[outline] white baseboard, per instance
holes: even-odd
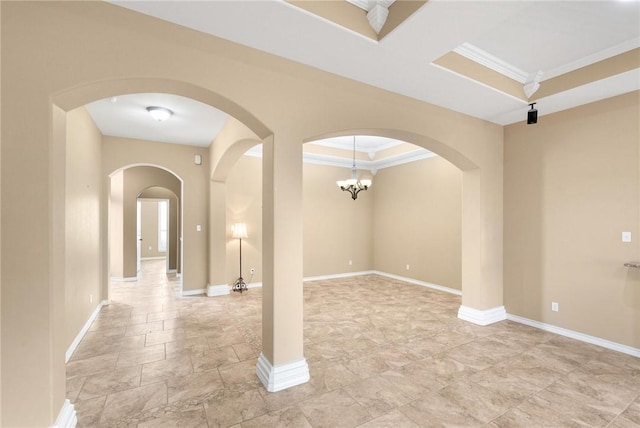
[[[118,282],[133,282],[137,281],[137,277],[110,277],[111,281]]]
[[[74,405],[66,398],[55,422],[50,428],[75,428],[77,423],[77,417]]]
[[[166,259],[166,256],[158,256],[154,257],[141,257],[140,259],[141,261],[152,260],[159,260]]]
[[[172,274],[173,274],[177,273],[177,269],[169,269],[167,272],[167,273]]]
[[[208,285],[207,290],[207,296],[210,297],[214,297],[218,296],[229,295],[230,293],[230,287],[226,284],[222,284],[220,285]]]
[[[71,344],[67,350],[65,354],[65,364],[68,362],[79,344],[89,329],[91,325],[99,313],[102,307],[108,304],[107,300],[102,300],[97,306],[91,314],[86,322]]]
[[[336,274],[324,275],[311,277],[307,277],[303,278],[303,282],[308,282],[324,280],[338,279],[371,274],[375,274],[377,271],[361,271],[357,272],[351,272]]]
[[[182,290],[181,292],[181,296],[190,296],[206,294],[208,290],[204,289],[196,289],[194,290]]]
[[[508,319],[504,306],[501,306],[485,310],[479,310],[462,305],[461,305],[458,312],[458,318],[478,325],[484,326]]]
[[[507,314],[507,319],[516,322],[540,329],[546,331],[592,344],[623,353],[640,358],[640,349],[621,344],[567,329],[544,323],[526,318],[511,314]]]
[[[441,291],[460,296],[462,295],[462,291],[460,290],[435,284],[414,279],[400,276],[379,271],[372,271],[371,273],[406,282]]]
[[[256,369],[256,374],[268,392],[276,392],[281,390],[308,382],[310,378],[308,365],[305,359],[300,360],[292,363],[276,366],[272,366],[266,357],[261,353],[259,357]]]
[[[261,288],[262,286],[262,282],[255,282],[251,283],[248,283],[247,286],[248,289],[257,288]]]

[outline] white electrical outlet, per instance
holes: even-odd
[[[252,275],[255,274],[255,268],[251,268],[250,271],[250,272]]]
[[[352,261],[353,260],[348,260],[348,265],[352,266],[351,265],[353,264]]]
[[[406,264],[406,270],[410,270],[410,265],[408,264]]]
[[[89,298],[90,303],[94,302],[93,301],[93,295],[91,294],[90,293]]]
[[[556,302],[552,302],[551,305],[551,310],[555,312],[558,312],[559,310],[559,304]]]
[[[631,236],[631,232],[622,232],[622,242],[630,242],[632,241]]]

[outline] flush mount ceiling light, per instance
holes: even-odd
[[[155,106],[150,106],[145,108],[151,116],[158,122],[163,122],[167,120],[172,116],[173,112],[167,108]]]
[[[356,200],[359,192],[363,190],[367,190],[372,184],[372,180],[368,179],[358,180],[357,176],[357,172],[355,160],[355,135],[353,138],[353,164],[351,172],[351,178],[347,180],[341,180],[336,182],[338,186],[341,190],[350,192],[352,199]]]

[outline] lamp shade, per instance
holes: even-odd
[[[246,224],[244,223],[236,223],[232,225],[232,236],[233,238],[244,239],[248,237],[247,232]]]

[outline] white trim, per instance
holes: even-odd
[[[107,300],[102,300],[96,307],[93,311],[84,325],[71,344],[67,350],[65,354],[65,364],[69,361],[81,341],[84,337],[103,306],[108,305]]]
[[[247,286],[248,289],[257,288],[262,288],[262,282],[254,282],[252,283],[248,283]]]
[[[190,296],[206,294],[208,290],[204,289],[196,289],[194,290],[182,290],[180,294],[182,295],[180,296]]]
[[[528,73],[504,61],[469,43],[464,43],[452,51],[503,75],[524,84],[526,83],[529,77]],[[565,74],[595,63],[608,59],[636,48],[640,46],[640,38],[634,38],[574,61],[544,72],[544,78],[540,81],[544,81]]]
[[[467,42],[454,49],[453,51],[460,55],[486,67],[518,82],[524,84],[530,74],[518,68],[483,50]]]
[[[133,282],[137,281],[137,276],[135,277],[110,277],[111,281],[118,282]]]
[[[501,306],[485,310],[480,310],[461,305],[458,312],[458,318],[478,325],[484,326],[505,320],[508,318],[504,306]]]
[[[305,359],[286,364],[276,366],[272,366],[262,352],[258,359],[256,370],[256,374],[268,392],[275,392],[308,382],[310,378],[308,365]]]
[[[424,148],[417,148],[410,151],[387,157],[376,161],[359,159],[355,160],[358,170],[365,170],[374,171],[420,160],[438,156],[438,155]],[[303,163],[340,167],[351,169],[353,165],[353,159],[339,156],[305,152],[303,152]],[[247,156],[262,158],[262,154],[261,145],[256,145],[243,154]]]
[[[432,152],[425,149],[421,149],[414,150],[385,158],[377,161],[372,162],[372,166],[371,170],[378,170],[387,168],[399,165],[417,161],[434,157],[439,156]]]
[[[372,270],[368,271],[350,272],[345,273],[325,275],[320,276],[308,277],[303,278],[303,282],[310,282],[314,281],[327,280],[345,278],[364,275],[375,274],[376,272]]]
[[[394,279],[433,289],[460,296],[462,295],[462,291],[455,289],[435,284],[414,279],[410,278],[378,271],[372,271],[372,273]]]
[[[542,81],[565,74],[586,66],[605,60],[633,49],[640,47],[640,38],[636,37],[616,45],[561,66],[545,72],[544,78]]]
[[[69,399],[65,399],[62,407],[54,423],[50,428],[72,428],[76,427],[77,423],[77,417],[76,412],[74,406]]]
[[[640,358],[640,348],[636,348],[599,338],[575,331],[537,321],[511,314],[507,314],[507,319],[511,321],[523,324],[556,334],[572,338],[584,342],[592,344],[623,353]]]
[[[167,273],[172,274],[177,273],[177,269],[169,269],[167,272]]]
[[[155,257],[141,257],[140,259],[141,261],[150,260],[157,260],[166,259],[166,256],[159,256]]]
[[[474,79],[466,75],[432,62],[430,65],[434,67],[438,68],[446,72],[454,74],[459,77],[469,81],[473,82],[486,88],[493,91],[498,92],[503,95],[510,98],[515,101],[528,105],[528,100],[515,96],[496,87],[491,86],[479,80]],[[525,95],[523,90],[523,96]]]
[[[350,147],[352,140],[352,136],[344,136],[342,137],[337,137],[326,139],[310,141],[305,144],[334,148],[351,152],[352,148]],[[406,142],[400,140],[388,139],[390,141],[374,146],[370,145],[366,147],[359,147],[356,143],[356,152],[362,153],[377,152],[398,146]],[[366,139],[366,136],[356,136],[362,139]],[[347,148],[345,146],[345,141],[348,140]]]
[[[229,295],[230,293],[230,288],[227,284],[224,284],[220,285],[208,285],[206,293],[208,297],[214,297],[218,296]]]

